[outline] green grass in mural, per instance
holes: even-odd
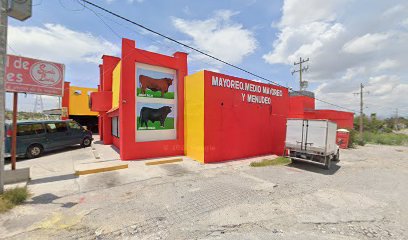
[[[161,92],[159,91],[155,91],[155,92],[149,89],[146,89],[146,93],[144,94],[141,93],[141,89],[139,88],[137,88],[137,96],[143,97],[158,98],[170,99],[174,99],[174,92],[169,92],[165,93],[163,97],[161,96]]]
[[[142,127],[141,128],[140,121],[140,117],[137,117],[137,129],[140,130],[163,130],[174,129],[174,118],[167,117],[165,120],[164,125],[164,127],[160,126],[160,121],[155,121],[154,123],[150,121],[148,121],[148,126],[146,129],[145,125]]]

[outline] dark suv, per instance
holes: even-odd
[[[43,121],[18,121],[17,126],[17,148],[16,150],[17,156],[24,156],[28,158],[35,158],[41,156],[43,152],[66,147],[69,146],[79,144],[84,147],[89,147],[93,141],[92,132],[85,129],[75,121],[71,120],[45,120]],[[6,122],[5,127],[6,134],[5,141],[5,156],[10,157],[11,144],[12,126],[10,122]]]

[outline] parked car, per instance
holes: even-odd
[[[75,121],[71,120],[47,120],[41,121],[17,121],[17,135],[16,156],[24,156],[28,158],[35,158],[41,156],[44,152],[62,148],[73,145],[79,144],[84,147],[89,147],[93,141],[92,132],[85,129]],[[9,158],[11,151],[12,124],[8,120],[5,125],[5,130],[6,134],[5,141],[5,156]]]

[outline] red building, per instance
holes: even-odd
[[[236,77],[208,71],[202,71],[185,77],[185,112],[186,130],[185,154],[198,161],[205,163],[233,160],[256,156],[272,154],[283,155],[286,132],[286,123],[289,106],[288,89],[274,85],[256,82]]]
[[[354,114],[351,112],[339,111],[335,110],[319,109],[315,109],[315,100],[313,92],[301,91],[303,92],[291,92],[289,99],[290,103],[290,107],[289,118],[310,119],[327,119],[337,123],[338,128],[353,129],[354,123]]]
[[[178,52],[170,56],[155,53],[136,48],[133,40],[123,39],[121,57],[103,56],[103,62],[100,66],[100,83],[97,91],[91,94],[91,110],[99,112],[99,133],[104,144],[111,144],[119,148],[121,160],[132,160],[181,155],[185,155],[203,163],[217,162],[270,154],[282,154],[284,150],[287,118],[329,119],[338,123],[339,127],[352,128],[352,113],[329,110],[316,110],[313,97],[289,95],[287,88],[208,71],[201,71],[187,76],[187,54]]]
[[[187,74],[187,53],[178,52],[171,56],[164,55],[146,51],[135,47],[135,41],[123,38],[121,58],[109,56],[102,56],[103,63],[100,67],[100,83],[98,87],[98,92],[91,94],[91,110],[99,112],[99,130],[101,139],[104,144],[112,144],[118,148],[122,160],[151,158],[158,157],[180,155],[184,155],[184,78]],[[163,123],[159,121],[150,122],[144,126],[140,119],[144,110],[152,109],[156,110],[163,108],[171,109],[167,114]],[[163,93],[148,91],[143,92],[140,80],[142,76],[148,76],[159,85],[164,83],[164,79],[171,79],[170,83],[167,83],[167,92]],[[154,86],[155,90],[160,87]],[[151,117],[155,114],[150,113]]]
[[[112,144],[117,147],[123,160],[185,155],[202,162],[216,162],[269,154],[283,154],[286,124],[289,106],[287,89],[280,87],[207,71],[202,71],[187,77],[187,54],[178,52],[171,57],[135,48],[135,42],[127,39],[122,40],[122,57],[102,56],[103,63],[100,67],[100,82],[97,92],[91,94],[91,110],[99,112],[99,133],[104,144]]]

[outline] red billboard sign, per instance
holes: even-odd
[[[22,57],[7,54],[5,82],[5,87],[7,92],[19,92],[36,94],[61,96],[63,95],[64,77],[64,65],[62,64]]]

